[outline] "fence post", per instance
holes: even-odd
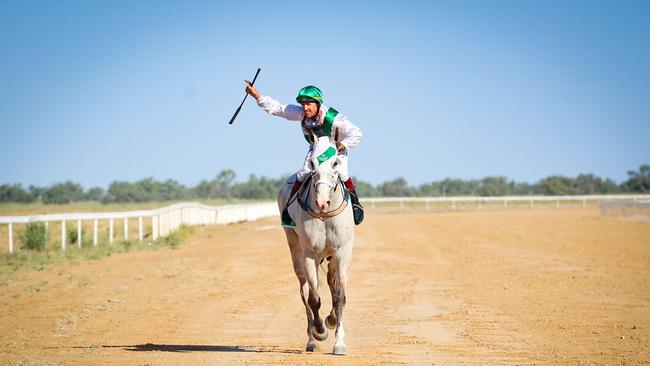
[[[93,244],[96,246],[98,243],[98,220],[96,219],[94,220],[93,237]]]
[[[560,201],[558,198],[556,201],[556,209],[559,209],[560,205]]]
[[[151,219],[152,219],[152,236],[153,240],[157,240],[158,238],[158,215],[153,215]]]
[[[508,208],[508,202],[506,198],[504,198],[504,208]]]
[[[533,200],[531,199],[529,203],[529,208],[532,209],[533,207]]]
[[[403,214],[404,210],[404,204],[403,200],[400,200],[400,214]]]
[[[82,234],[81,219],[77,220],[77,243],[78,247],[81,247],[82,243]]]
[[[456,200],[454,199],[452,199],[452,209],[455,211],[457,207],[456,206]]]
[[[162,213],[157,215],[157,229],[158,233],[157,234],[161,237],[165,235],[166,215],[167,214]],[[215,224],[217,224],[217,217],[218,213],[219,212],[215,213]]]
[[[426,211],[429,212],[430,212],[430,208],[429,199],[427,199],[426,202]]]
[[[141,215],[138,219],[139,225],[139,241],[142,241],[143,239],[143,218]]]
[[[67,221],[63,220],[61,222],[61,244],[62,250],[65,250],[66,244],[66,222]]]
[[[109,243],[112,244],[113,244],[114,232],[114,220],[115,219],[111,218],[109,220]]]
[[[8,225],[9,246],[9,253],[12,254],[13,254],[13,235],[12,230],[13,232],[13,226],[11,222]]]
[[[586,208],[586,198],[583,198],[582,203],[582,207],[585,208]]]
[[[124,219],[124,240],[128,240],[128,219],[126,216]]]

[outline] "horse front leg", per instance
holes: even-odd
[[[328,286],[330,290],[332,302],[332,307],[330,313],[325,320],[325,325],[330,329],[336,329],[338,322],[334,305],[335,291],[338,286],[336,283],[337,279],[336,277],[337,267],[337,261],[332,257],[328,264],[328,269],[327,276]]]
[[[310,292],[308,283],[305,276],[304,282],[301,281],[301,286],[300,291],[302,300],[305,307],[307,319],[307,331],[308,341],[306,347],[306,352],[313,352],[318,350],[318,346],[312,331],[313,329],[314,318],[313,313],[309,304],[309,294]]]
[[[319,310],[321,306],[321,299],[318,293],[318,264],[313,256],[305,256],[305,267],[307,274],[307,279],[309,286],[308,304],[313,316],[311,334],[316,340],[321,341],[327,340],[328,332],[324,325],[323,319],[320,317]]]
[[[317,343],[312,333],[314,317],[309,303],[310,291],[310,287],[308,279],[308,273],[305,267],[305,255],[303,250],[300,245],[299,239],[294,230],[284,228],[292,258],[292,262],[293,268],[299,282],[301,298],[305,307],[307,322],[307,329],[308,341],[306,347],[306,352],[315,352],[318,348]]]
[[[333,354],[338,355],[343,355],[347,354],[347,347],[344,340],[345,334],[342,318],[344,309],[346,304],[346,292],[350,265],[351,259],[349,255],[345,255],[341,257],[335,256],[329,264],[328,273],[328,283],[332,296],[332,309],[329,316],[326,319],[326,325],[331,329],[336,328],[334,347]]]

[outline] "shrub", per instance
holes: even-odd
[[[78,234],[76,226],[75,228],[70,228],[67,230],[67,234],[66,236],[68,245],[69,244],[76,244],[78,240]]]
[[[123,246],[125,251],[127,252],[131,250],[131,246],[132,248],[134,244],[134,242],[130,240],[123,240],[122,243]]]
[[[168,236],[164,238],[164,243],[168,245],[173,248],[176,248],[184,242],[194,231],[192,227],[185,225],[181,225],[177,230],[169,234]]]
[[[21,239],[24,249],[42,251],[45,249],[48,238],[48,234],[44,223],[40,222],[34,223],[29,223],[24,231],[21,236]]]
[[[165,243],[171,247],[174,248],[178,247],[182,242],[182,237],[176,232],[171,232],[165,239]]]
[[[67,244],[72,245],[78,245],[78,230],[76,226],[67,230],[66,238]],[[88,247],[93,245],[92,233],[87,231],[83,231],[82,234],[82,244],[81,242],[82,247]]]

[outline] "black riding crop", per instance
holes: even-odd
[[[246,93],[245,97],[228,123],[229,124],[233,124],[233,123],[240,111],[248,95],[248,93]],[[251,86],[253,86],[255,82],[257,77],[259,74],[261,70],[261,68],[258,68],[256,73],[250,85]]]

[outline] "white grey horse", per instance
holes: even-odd
[[[354,227],[352,209],[338,175],[337,168],[341,164],[335,155],[324,161],[315,157],[305,162],[312,172],[309,179],[304,182],[296,200],[290,203],[289,212],[296,224],[295,228],[284,228],[292,258],[294,270],[299,282],[301,297],[306,309],[308,342],[305,350],[312,352],[318,349],[316,340],[323,341],[328,338],[328,329],[336,329],[333,353],[337,355],[347,355],[347,347],[344,341],[343,312],[346,302],[346,294],[354,237]],[[321,299],[318,293],[319,265],[327,263],[327,277],[332,299],[332,308],[329,315],[323,320],[320,315]],[[295,174],[280,191],[278,198],[280,213],[285,207]],[[328,143],[331,148],[336,148]]]

